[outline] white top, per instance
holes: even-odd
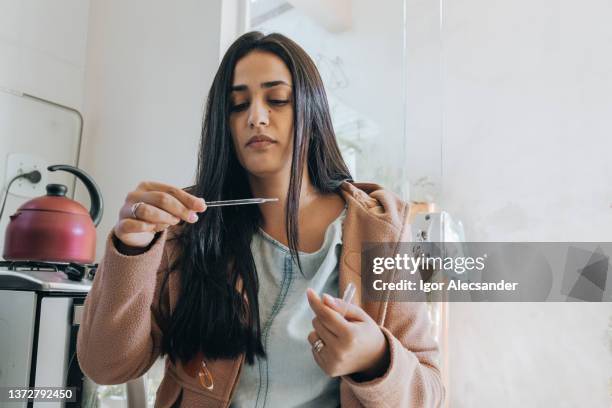
[[[314,314],[309,305],[306,295],[306,288],[311,287],[320,295],[326,293],[338,297],[338,264],[342,243],[342,224],[346,214],[346,207],[338,218],[328,226],[322,247],[314,253],[299,252],[303,275],[292,258],[288,248],[261,230],[254,235],[251,247],[258,275],[260,287],[258,294],[262,339],[267,358],[256,358],[254,365],[244,364],[230,408],[316,407],[320,408],[340,406],[339,378],[329,378],[314,360],[307,337],[312,328]]]

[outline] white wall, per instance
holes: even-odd
[[[443,123],[441,205],[465,223],[467,241],[609,241],[612,237],[610,161],[612,121],[612,55],[609,51],[612,40],[612,4],[608,1],[572,2],[567,0],[519,1],[495,0],[442,1],[442,27],[441,36]],[[450,304],[450,329],[451,407],[517,407],[609,407],[612,367],[610,319],[612,314],[612,305],[603,303],[527,304]]]
[[[561,0],[528,1],[482,0],[443,2],[443,78],[444,102],[443,185],[444,205],[464,220],[467,227],[466,235],[472,240],[609,241],[612,237],[612,190],[610,186],[612,163],[607,156],[612,147],[610,132],[612,128],[612,56],[609,51],[612,35],[609,22],[612,17],[612,3],[606,0],[594,0],[584,3]]]
[[[94,177],[100,186],[105,199],[105,215],[98,229],[97,259],[101,258],[107,234],[115,223],[126,194],[142,180],[155,180],[183,187],[192,184],[195,172],[203,109],[207,93],[218,64],[219,47],[220,1],[189,1],[177,2],[147,1],[91,0],[87,54],[85,97],[85,135],[82,153],[82,167]],[[78,195],[84,196],[82,188]]]
[[[610,382],[612,366],[610,332],[612,323],[610,315],[611,308],[609,303],[451,303],[450,308],[449,324],[450,388],[450,408],[519,407],[581,407],[608,408],[610,404]]]
[[[77,164],[79,123],[76,115],[65,110],[6,92],[6,89],[23,92],[81,110],[83,105],[84,82],[89,0],[5,0],[0,3],[0,198],[3,198],[8,183],[6,172],[7,155],[11,153],[22,153],[39,156],[47,164]],[[21,205],[32,197],[44,194],[47,182],[62,183],[68,187],[68,196],[72,195],[73,177],[61,172],[48,174],[43,171],[43,178],[38,189],[33,188],[25,195],[8,194],[4,215],[0,221],[0,251],[3,246],[5,230],[10,216]],[[11,191],[16,191],[20,180],[12,185]]]
[[[23,91],[70,106],[81,109],[83,104],[83,89],[88,18],[89,1],[77,0],[55,0],[51,2],[43,0],[4,0],[0,5],[0,86]]]

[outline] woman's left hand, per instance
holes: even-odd
[[[310,306],[316,315],[312,322],[314,330],[308,334],[308,340],[312,346],[320,338],[325,345],[317,352],[313,347],[312,352],[316,362],[328,376],[333,377],[351,374],[358,381],[366,381],[384,375],[389,365],[389,347],[386,337],[373,319],[361,308],[353,304],[346,304],[340,299],[324,294],[322,299],[311,289],[307,289],[307,296]],[[346,307],[346,314],[343,318],[342,313]]]

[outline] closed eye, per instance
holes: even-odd
[[[231,112],[238,112],[246,110],[249,105],[248,101],[240,104],[232,105],[230,109]],[[283,106],[289,103],[291,101],[289,100],[272,99],[268,101],[271,105],[278,106]]]
[[[269,102],[273,105],[281,106],[286,104],[289,103],[289,100],[269,100]]]
[[[248,107],[248,103],[244,102],[246,103],[236,104],[238,105],[232,105],[230,109],[231,112],[236,112],[243,111]]]

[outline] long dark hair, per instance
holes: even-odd
[[[261,338],[258,301],[258,278],[250,247],[253,234],[257,231],[263,220],[258,205],[209,208],[195,224],[183,223],[176,237],[180,253],[164,278],[162,288],[167,284],[170,270],[180,271],[181,291],[168,326],[163,328],[162,355],[168,354],[173,362],[178,358],[185,364],[199,351],[208,359],[234,358],[245,352],[248,364],[253,364],[255,355],[265,356]],[[225,53],[209,92],[202,130],[196,181],[187,191],[208,201],[252,197],[246,172],[237,159],[229,127],[230,97],[234,69],[238,60],[255,50],[273,53],[284,61],[292,75],[294,102],[294,138],[290,180],[286,210],[286,228],[291,254],[300,266],[298,252],[298,212],[303,169],[306,160],[311,181],[319,192],[328,193],[336,191],[343,180],[352,179],[337,145],[322,80],[312,60],[300,46],[285,36],[276,33],[265,35],[259,32],[249,32],[238,38]],[[242,279],[241,293],[236,290],[237,282]]]

